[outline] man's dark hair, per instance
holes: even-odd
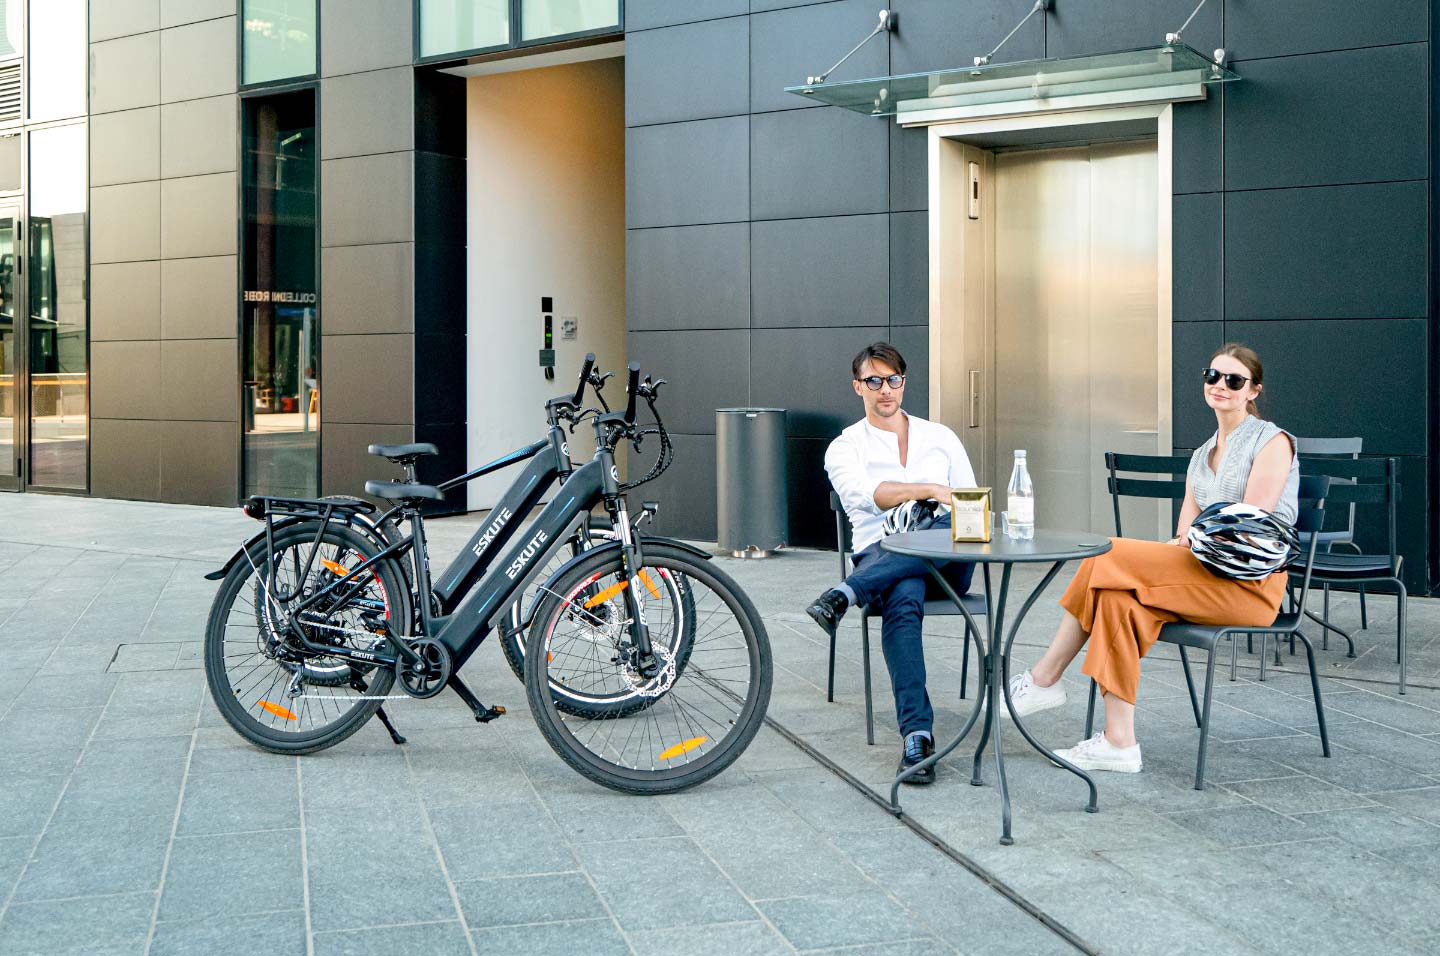
[[[879,361],[894,369],[897,374],[905,375],[906,365],[904,358],[893,345],[883,341],[868,345],[857,354],[852,363],[852,377],[858,381],[861,377],[861,370],[864,363],[871,359]]]

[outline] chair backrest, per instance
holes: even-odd
[[[830,508],[835,515],[837,548],[840,562],[840,576],[842,580],[850,574],[850,552],[852,541],[852,530],[840,496],[832,489],[830,493]]]
[[[1392,568],[1396,567],[1398,559],[1398,506],[1400,495],[1399,473],[1400,463],[1399,458],[1312,458],[1301,456],[1300,463],[1302,482],[1307,475],[1322,475],[1333,479],[1329,487],[1328,500],[1331,505],[1377,505],[1386,508],[1387,532],[1387,546]]]
[[[1116,537],[1123,536],[1120,503],[1120,497],[1136,497],[1178,501],[1183,501],[1186,493],[1185,477],[1189,464],[1189,456],[1149,456],[1107,452],[1104,457],[1107,470],[1107,486],[1112,498]],[[1179,479],[1135,478],[1119,477],[1118,472],[1146,475],[1180,475]]]
[[[1299,480],[1297,517],[1295,523],[1296,528],[1308,542],[1305,546],[1303,581],[1296,611],[1298,620],[1303,620],[1305,603],[1309,588],[1319,537],[1317,533],[1324,526],[1324,515],[1328,495],[1335,490],[1328,475],[1302,475]]]
[[[1316,438],[1295,436],[1295,452],[1301,458],[1358,459],[1363,448],[1363,437]],[[1356,511],[1353,501],[1348,507],[1345,530],[1341,535],[1330,534],[1332,538],[1339,540],[1353,539]],[[1344,479],[1339,476],[1331,475],[1339,481]],[[1327,551],[1329,547],[1329,542],[1325,542]]]

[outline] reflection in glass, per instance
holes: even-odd
[[[86,126],[78,124],[30,132],[31,165],[28,285],[30,408],[30,485],[86,490],[88,405],[86,274]]]
[[[521,10],[522,40],[526,41],[618,26],[619,22],[619,6],[617,0],[523,0]]]
[[[507,45],[510,41],[510,0],[420,0],[420,54],[424,56]]]
[[[0,0],[0,58],[14,57],[20,54],[22,44],[21,17],[25,5],[24,0]]]
[[[18,191],[21,187],[21,139],[18,133],[9,135],[0,135],[0,191]]]
[[[0,477],[12,477],[16,475],[17,456],[16,452],[18,404],[15,388],[18,358],[17,351],[17,332],[15,321],[15,216],[14,210],[0,210]]]
[[[249,84],[281,79],[314,75],[316,71],[316,0],[244,0],[243,64],[243,82]]]
[[[305,91],[245,101],[243,320],[243,378],[244,494],[314,496],[318,489],[319,351],[315,253],[316,231],[316,152],[314,91]]]
[[[46,0],[30,3],[28,64],[29,80],[28,85],[29,115],[33,121],[82,116],[86,113],[88,76],[87,69],[86,0]]]

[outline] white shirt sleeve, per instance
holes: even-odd
[[[947,427],[942,426],[947,436],[946,447],[950,459],[949,484],[951,488],[967,488],[976,486],[976,480],[973,469],[963,444],[955,433]]]
[[[825,454],[825,467],[830,483],[839,496],[848,515],[865,514],[879,515],[881,511],[874,498],[874,493],[878,485],[869,478],[858,446],[851,436],[842,434],[830,443]]]

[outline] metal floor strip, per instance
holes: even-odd
[[[947,843],[903,811],[897,817],[908,829],[979,879],[1022,911],[1086,956],[1101,956],[1101,951],[1047,913],[981,864]],[[848,785],[887,813],[892,814],[887,800],[813,746],[768,715],[764,719],[764,723],[813,760],[833,773]]]

